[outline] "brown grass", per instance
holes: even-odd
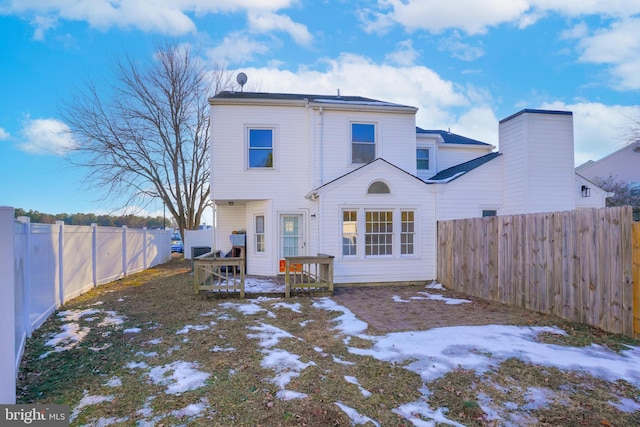
[[[226,303],[246,304],[250,302],[233,299],[201,299],[193,295],[189,263],[179,259],[100,287],[66,304],[61,310],[100,309],[95,319],[81,318],[78,324],[91,330],[77,347],[39,359],[40,355],[52,348],[44,344],[65,322],[58,316],[52,316],[27,343],[19,375],[18,403],[60,403],[75,408],[84,396],[114,396],[111,401],[82,407],[72,425],[90,423],[100,418],[122,419],[117,425],[135,425],[137,421],[155,419],[156,425],[259,426],[350,426],[353,422],[334,402],[340,402],[377,421],[383,426],[412,425],[392,411],[400,405],[421,399],[423,383],[419,376],[399,365],[349,353],[347,345],[332,326],[335,313],[313,307],[313,297],[293,298],[286,302],[299,303],[301,314],[286,308],[273,308],[274,300],[252,301],[264,309],[256,314],[243,315]],[[488,396],[494,403],[526,405],[528,388],[553,389],[556,401],[542,408],[531,409],[521,420],[534,420],[541,425],[627,426],[640,424],[639,415],[621,412],[607,402],[621,396],[640,402],[640,390],[625,382],[610,383],[587,375],[527,364],[517,359],[508,359],[495,370],[479,375],[470,370],[458,369],[425,385],[432,392],[427,399],[432,408],[447,407],[449,418],[465,425],[498,425],[486,415],[479,396]],[[306,399],[283,400],[277,397],[279,387],[271,381],[276,375],[273,369],[260,366],[268,350],[260,346],[260,340],[248,337],[260,324],[268,324],[289,332],[294,338],[281,338],[276,347],[298,356],[301,363],[314,362],[292,379],[285,389],[308,394]],[[176,394],[167,394],[165,385],[151,383],[148,374],[149,368],[165,366],[180,361],[193,362],[199,371],[210,374],[202,387]],[[557,344],[577,346],[598,343],[619,349],[637,342],[564,322],[568,335],[544,334],[540,340]],[[118,327],[97,325],[108,310],[124,317],[124,323]],[[176,415],[171,413],[198,402],[206,408],[196,415]],[[370,348],[370,340],[352,337],[348,347]],[[175,334],[187,325],[201,325],[209,328]],[[148,369],[127,367],[129,362],[146,362]],[[106,382],[117,377],[123,385],[109,388]],[[123,333],[124,328],[141,327],[140,334]],[[357,377],[360,386],[347,382],[344,376]],[[110,345],[98,352],[90,349]],[[366,398],[360,388],[372,393]],[[211,351],[215,349],[236,349],[232,351]],[[545,324],[539,316],[535,324]],[[370,328],[369,334],[381,333]],[[557,318],[547,323],[557,325]]]

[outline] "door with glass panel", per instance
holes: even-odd
[[[292,256],[297,256],[304,255],[304,240],[302,222],[302,215],[290,214],[285,214],[280,216],[280,250],[282,258]]]

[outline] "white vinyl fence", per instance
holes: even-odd
[[[55,224],[31,224],[28,217],[14,218],[14,208],[0,206],[0,347],[0,404],[15,404],[15,381],[26,339],[59,307],[68,301],[100,285],[171,260],[171,233],[163,230],[153,230],[92,226],[69,226],[60,221]]]

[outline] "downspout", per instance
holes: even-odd
[[[319,107],[320,121],[320,131],[319,152],[320,150],[319,157],[319,173],[320,185],[324,185],[323,174],[323,127],[324,123],[323,114],[323,107],[321,106]]]

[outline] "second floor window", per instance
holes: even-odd
[[[352,123],[351,128],[352,155],[351,157],[352,163],[367,163],[375,159],[375,138],[376,130],[374,124],[358,123]]]
[[[417,170],[419,171],[424,170],[428,170],[430,169],[429,164],[429,149],[427,148],[419,148],[416,150],[417,166]]]
[[[249,129],[249,149],[248,162],[249,168],[273,168],[273,129]]]

